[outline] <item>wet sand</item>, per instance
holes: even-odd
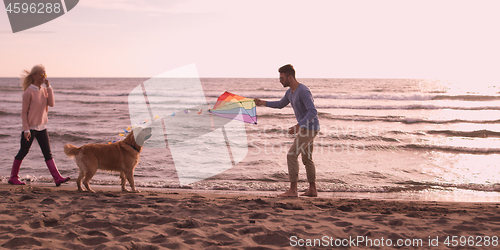
[[[43,249],[280,249],[311,245],[311,249],[326,249],[340,244],[349,249],[378,248],[383,249],[390,243],[400,249],[428,248],[433,245],[432,249],[447,249],[446,240],[449,235],[448,246],[466,244],[467,249],[485,249],[487,244],[493,246],[498,243],[500,228],[500,203],[489,202],[477,203],[335,198],[322,193],[316,198],[281,198],[263,194],[202,192],[195,190],[142,189],[141,193],[124,193],[117,187],[92,186],[97,194],[76,192],[76,185],[72,183],[58,188],[40,184],[14,186],[1,182],[0,190],[0,246],[4,248]]]

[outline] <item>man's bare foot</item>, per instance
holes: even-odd
[[[315,189],[314,191],[310,189],[309,189],[304,193],[299,196],[317,197],[318,195],[317,191]]]
[[[295,190],[289,190],[286,192],[278,195],[278,197],[298,197],[298,192]]]

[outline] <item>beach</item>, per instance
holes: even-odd
[[[5,182],[0,183],[0,193],[3,198],[0,202],[0,246],[9,249],[226,249],[282,249],[287,248],[328,249],[334,247],[353,249],[373,248],[378,249],[394,248],[403,249],[445,249],[462,245],[469,249],[498,248],[498,234],[500,227],[500,202],[449,202],[371,199],[335,198],[320,192],[319,197],[279,198],[272,194],[253,194],[246,192],[203,191],[174,189],[144,189],[139,193],[120,192],[119,187],[94,185],[95,193],[77,192],[75,183],[71,181],[68,185],[57,187],[42,185],[11,186]]]
[[[279,249],[290,248],[325,249],[336,248],[359,249],[367,248],[384,249],[443,249],[459,247],[470,249],[494,248],[498,245],[500,192],[498,112],[499,108],[498,86],[482,92],[466,92],[444,82],[410,79],[301,79],[313,92],[322,130],[314,141],[319,198],[276,198],[289,187],[286,153],[293,140],[285,131],[296,122],[291,107],[278,110],[261,107],[257,109],[258,124],[246,124],[233,121],[225,127],[226,142],[221,144],[214,139],[225,139],[210,123],[202,123],[196,130],[187,123],[182,126],[172,126],[180,121],[213,120],[209,112],[218,96],[226,90],[245,97],[278,100],[285,94],[276,79],[233,78],[200,79],[207,105],[198,110],[200,100],[192,100],[191,92],[155,91],[149,100],[153,116],[162,108],[160,132],[175,128],[188,132],[209,128],[206,134],[185,134],[186,139],[160,134],[161,144],[144,147],[134,173],[136,185],[141,193],[120,192],[118,173],[98,171],[90,183],[96,194],[78,192],[74,181],[78,175],[78,166],[62,152],[64,145],[70,143],[78,147],[90,143],[106,143],[123,139],[120,135],[128,126],[142,125],[132,117],[130,97],[147,79],[123,78],[55,78],[51,81],[56,97],[56,107],[50,108],[48,129],[53,156],[61,174],[73,178],[68,184],[55,188],[38,146],[34,144],[22,164],[19,177],[27,186],[12,186],[7,184],[13,158],[19,149],[21,93],[16,79],[2,78],[0,88],[1,143],[0,194],[0,247],[27,249]],[[183,165],[190,166],[190,170],[207,169],[208,176],[191,174],[194,182],[184,183],[180,177],[190,177]],[[307,187],[305,172],[301,163],[298,187],[302,193]],[[228,146],[227,138],[238,138],[242,140]],[[219,169],[225,162],[229,162],[229,168]]]

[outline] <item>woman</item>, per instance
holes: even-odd
[[[49,106],[53,108],[55,101],[53,91],[48,80],[46,78],[47,76],[43,65],[35,65],[30,72],[26,71],[21,85],[24,92],[22,96],[22,127],[23,131],[21,135],[21,147],[14,160],[10,177],[8,182],[13,185],[25,185],[25,183],[20,181],[18,175],[21,163],[24,158],[28,153],[35,137],[36,138],[44,156],[46,164],[50,172],[54,179],[56,186],[59,186],[70,179],[69,177],[65,178],[61,177],[53,159],[50,148],[49,137],[46,129],[46,125],[48,121],[47,115]],[[47,87],[42,87],[43,83]]]

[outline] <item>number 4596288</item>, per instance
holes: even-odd
[[[498,240],[499,240],[498,236],[475,236],[477,237],[471,236],[468,237],[464,236],[447,236],[444,242],[443,243],[449,247],[450,246],[454,247],[459,246],[498,246]]]
[[[23,14],[29,13],[36,14],[34,13],[40,14],[49,13],[60,13],[61,11],[61,4],[59,3],[51,4],[53,3],[9,3],[9,4],[6,9],[7,13],[11,14],[12,13],[18,14],[21,13],[25,13]]]

